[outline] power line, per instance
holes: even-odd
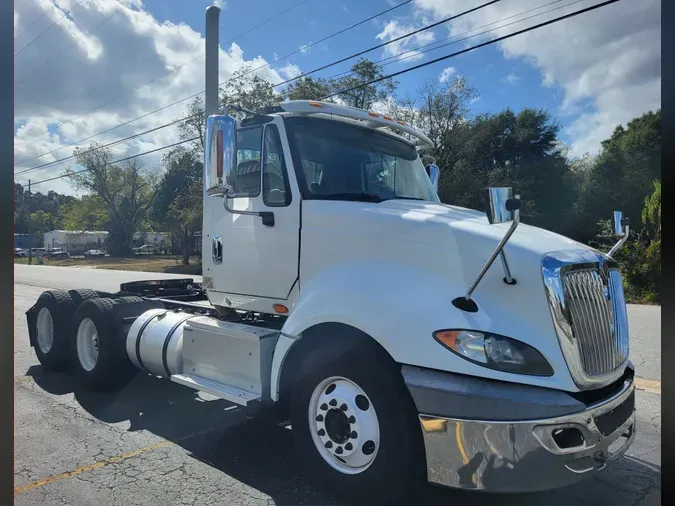
[[[52,62],[59,56],[75,45],[78,41],[73,41],[64,47],[60,52],[53,55],[45,59],[43,63],[27,72],[24,76],[20,78],[15,82],[15,86],[17,85],[35,72],[45,66],[47,63]],[[91,30],[86,33],[90,35],[97,30],[104,24],[121,11],[116,10],[103,21],[96,26]]]
[[[415,70],[489,45],[497,43],[515,36],[547,26],[614,3],[620,0],[607,0],[607,1],[582,9],[573,12],[509,34],[481,43],[451,54],[409,68],[401,71],[390,74],[350,88],[336,92],[318,100],[324,100],[331,97],[351,91]],[[146,152],[121,159],[110,163],[117,163],[156,152],[165,149],[193,141],[199,138],[194,136],[193,138],[181,141]],[[39,181],[32,184],[38,184],[55,180],[72,175],[73,174],[60,174],[62,175]],[[76,174],[93,169],[86,168],[74,173]]]
[[[33,43],[39,39],[43,35],[64,18],[85,0],[80,0],[77,4],[63,14],[63,16],[54,22],[47,28],[36,37],[33,39],[20,50],[14,54],[15,58],[17,56]]]
[[[106,163],[110,165],[123,162],[131,159],[150,154],[173,147],[198,139],[198,136],[193,138],[181,141],[168,145],[141,153],[116,160]],[[84,172],[97,169],[103,167],[103,165],[87,168],[86,168],[70,173],[66,173],[32,183],[34,185],[52,181],[66,177],[69,177]]]
[[[250,70],[241,76],[263,69],[279,61],[287,58],[336,36],[370,21],[378,17],[401,7],[413,1],[414,0],[406,0],[394,6],[369,17],[331,34],[315,42],[306,45],[294,51],[265,64]],[[167,108],[195,97],[205,92],[203,90],[199,92],[159,108],[152,112],[133,119],[127,122],[84,139],[79,140],[46,153],[15,163],[15,166],[52,153],[102,134],[111,130],[156,113]],[[118,97],[72,120],[67,121],[61,125],[68,124],[87,115],[107,105],[122,97]],[[232,78],[219,84],[219,87],[233,80]],[[305,2],[302,2],[294,7],[296,7]]]
[[[197,115],[194,115],[178,119],[171,122],[130,136],[89,150],[82,154],[102,149],[142,136],[190,119]],[[460,39],[451,42],[435,48],[430,49],[426,52],[457,43],[485,33],[506,27],[558,9],[579,3],[585,0],[578,0],[574,2],[560,7],[556,9],[550,9],[542,13],[510,23],[503,25]],[[555,1],[516,14],[488,24],[473,29],[453,37],[446,38],[462,37],[461,36],[476,30],[543,8],[562,1],[563,0],[553,0]],[[20,175],[49,166],[58,164],[71,159],[75,158],[75,154],[67,157],[23,170],[14,174]],[[341,63],[345,59],[342,59],[327,65],[273,85],[271,87],[277,87],[302,78],[322,69]],[[379,61],[395,58],[416,51],[432,44],[428,44],[417,48],[402,52],[399,54]],[[472,9],[452,17],[455,18],[470,13],[476,9]],[[346,74],[351,73],[351,71],[347,71],[342,73],[334,75],[330,79]],[[401,61],[410,57],[409,56],[395,61]],[[387,42],[390,43],[395,42],[399,39]],[[441,22],[448,22],[448,18]],[[480,7],[484,7],[490,4],[486,4]],[[356,53],[357,56],[363,53]]]
[[[413,35],[427,29],[432,28],[446,22],[471,13],[495,3],[501,0],[493,0],[486,3],[458,14],[448,17],[436,23],[378,45],[367,50],[360,52],[310,71],[304,73],[271,86],[273,88],[295,81],[319,71],[341,63],[347,60],[361,55]],[[169,123],[128,137],[93,149],[86,152],[105,148],[158,130],[189,119],[195,116],[189,116],[189,117],[177,119]],[[14,174],[19,175],[63,162],[76,157],[72,155],[61,159],[46,163],[20,171]],[[229,82],[237,78],[232,78],[223,84]],[[251,72],[247,71],[241,77]],[[68,146],[63,146],[62,149]]]
[[[599,8],[620,1],[618,0],[608,0],[599,4],[564,15],[533,26],[512,33],[504,36],[493,39],[435,59],[409,68],[374,79],[366,83],[344,90],[333,93],[318,100],[323,100],[361,88],[393,77],[449,59],[469,52],[510,38],[537,29]]]
[[[28,30],[47,13],[44,10],[40,16],[39,16],[29,25],[17,36],[14,39],[15,42],[22,36],[26,33],[28,33]]]

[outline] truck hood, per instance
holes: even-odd
[[[443,204],[437,204],[408,200],[390,200],[374,205],[369,210],[379,216],[375,221],[383,225],[388,217],[404,226],[406,239],[432,246],[448,245],[443,237],[439,237],[439,231],[446,227],[466,239],[472,236],[477,238],[481,237],[495,242],[493,248],[504,236],[512,223],[490,224],[484,212]],[[561,235],[536,227],[521,222],[507,244],[508,249],[523,249],[542,256],[552,251],[571,250],[596,250],[586,245]]]

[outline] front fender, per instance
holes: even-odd
[[[477,313],[463,312],[452,305],[452,300],[465,293],[466,288],[460,281],[456,282],[427,270],[412,268],[406,264],[380,260],[363,260],[334,265],[323,270],[314,277],[301,283],[299,296],[281,332],[293,339],[300,339],[304,331],[318,324],[332,322],[346,324],[361,330],[377,341],[398,363],[506,381],[536,385],[573,391],[577,390],[569,374],[552,326],[550,313],[543,298],[539,307],[532,303],[533,291],[539,298],[544,297],[542,281],[519,279],[515,287],[502,282],[503,274],[499,265],[490,268],[474,297],[480,309]],[[518,339],[537,348],[550,363],[555,373],[550,377],[535,377],[495,371],[471,363],[454,354],[435,341],[432,335],[434,331],[447,328],[470,329],[489,331]],[[515,301],[519,296],[525,300],[520,304]],[[293,343],[287,343],[286,353]]]

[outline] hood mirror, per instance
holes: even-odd
[[[512,222],[505,235],[488,258],[464,297],[458,297],[452,301],[453,305],[461,310],[469,312],[478,312],[478,305],[470,298],[480,282],[499,254],[505,275],[503,281],[509,285],[515,285],[516,281],[511,275],[507,260],[503,249],[519,224],[520,218],[520,195],[513,196],[512,187],[489,187],[486,193],[486,212],[488,220],[491,225],[507,222]]]
[[[487,189],[487,193],[486,212],[488,220],[490,224],[496,224],[513,221],[519,216],[520,202],[518,196],[514,199],[512,195],[512,187],[492,187]]]
[[[621,211],[614,211],[612,218],[612,226],[613,234],[617,237],[619,237],[619,241],[615,244],[607,254],[611,258],[624,244],[628,238],[630,230],[629,223],[629,219],[625,217]]]

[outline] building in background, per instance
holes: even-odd
[[[108,232],[104,231],[79,231],[53,230],[44,234],[44,248],[48,250],[62,249],[73,255],[82,255],[86,251],[92,249],[103,249],[106,240],[108,236]]]

